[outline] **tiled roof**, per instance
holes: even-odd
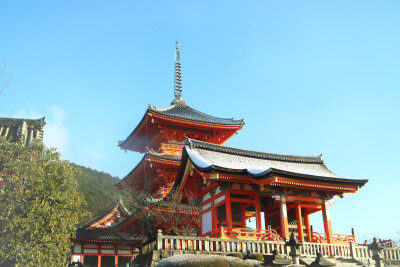
[[[168,160],[175,161],[179,162],[181,160],[181,156],[177,155],[167,155],[162,153],[158,153],[150,149],[146,148],[146,150],[145,154],[142,159],[126,176],[115,185],[118,185],[122,183],[122,182],[130,176],[137,170],[138,170],[141,165],[142,164],[147,161],[147,160],[149,156],[152,157]]]
[[[28,119],[0,118],[0,136],[4,136],[8,141],[13,142],[21,142],[25,145],[32,143],[33,140],[37,140],[42,141],[43,139],[43,128],[45,125],[45,117],[36,120]]]
[[[140,237],[133,235],[135,234],[127,233],[122,233],[118,232],[112,228],[89,228],[91,229],[78,228],[76,231],[76,238],[94,239],[99,240],[121,241],[138,241],[143,240],[143,237],[138,236]]]
[[[308,163],[314,163],[323,164],[322,156],[304,156],[281,154],[271,153],[248,150],[223,146],[209,143],[187,138],[185,141],[185,145],[188,145],[192,149],[196,148],[225,153],[235,155],[263,159],[281,161],[289,162]]]
[[[155,152],[154,150],[146,148],[146,155],[148,155],[157,158],[169,160],[178,161],[182,160],[180,155],[169,155],[162,153]]]
[[[80,228],[86,228],[98,222],[104,218],[109,214],[119,205],[124,213],[124,217],[126,217],[130,215],[131,214],[124,206],[121,198],[119,196],[118,199],[112,204],[102,213],[99,215],[95,217],[87,223],[81,226]]]
[[[205,172],[209,172],[215,170],[222,170],[230,172],[242,173],[246,173],[254,179],[262,179],[274,173],[279,173],[287,175],[320,179],[327,181],[350,183],[361,185],[365,184],[369,180],[355,180],[342,178],[329,170],[326,166],[321,156],[304,156],[288,155],[268,153],[240,149],[222,146],[199,141],[191,139],[186,139],[184,151],[198,169]]]
[[[201,122],[217,124],[226,125],[243,125],[244,123],[243,119],[241,120],[235,120],[232,118],[228,119],[224,118],[219,118],[203,113],[192,108],[183,102],[172,102],[176,103],[166,108],[162,109],[157,108],[153,106],[149,106],[148,110],[152,112],[171,117]]]

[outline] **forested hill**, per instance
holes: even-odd
[[[71,164],[81,172],[75,176],[79,185],[78,190],[82,192],[87,202],[87,210],[91,212],[92,216],[96,216],[105,210],[116,200],[118,195],[118,191],[116,190],[115,183],[119,181],[119,177],[114,177],[109,174],[71,163]]]

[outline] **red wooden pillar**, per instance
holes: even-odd
[[[218,225],[217,218],[217,211],[214,203],[214,199],[212,200],[211,201],[211,205],[212,221],[212,230],[213,230],[217,229]]]
[[[200,218],[199,219],[199,227],[198,229],[200,237],[203,234],[202,229],[203,213],[204,215],[203,211],[203,207],[202,203],[200,203],[199,208],[199,214]]]
[[[331,218],[330,220],[329,204],[326,202],[328,201],[324,201],[322,205],[322,210],[324,226],[325,233],[326,235],[327,243],[332,243],[333,241],[332,235]]]
[[[98,267],[101,267],[101,244],[98,244]]]
[[[226,216],[227,226],[228,228],[232,228],[232,211],[231,204],[230,191],[229,193],[228,190],[225,193],[225,206]]]
[[[256,222],[256,229],[258,230],[262,230],[261,218],[260,201],[259,192],[258,190],[255,194],[254,199],[255,212]]]
[[[114,246],[115,254],[115,267],[118,267],[118,245],[116,245]]]
[[[308,242],[312,242],[312,235],[310,225],[310,219],[309,214],[305,214],[304,216],[305,220],[305,225],[306,229],[307,239]]]
[[[303,231],[302,220],[301,208],[300,203],[296,203],[295,211],[296,213],[297,228],[298,232],[298,237],[299,241],[304,241]]]
[[[240,207],[241,223],[241,228],[246,228],[246,220],[245,211],[245,207],[244,203],[240,203]]]
[[[81,256],[80,254],[81,258],[81,263],[84,264],[84,248],[85,244],[83,242],[81,245]]]
[[[287,237],[289,237],[288,223],[287,214],[286,198],[283,196],[281,196],[280,203],[280,220],[281,232],[281,236],[283,239]]]

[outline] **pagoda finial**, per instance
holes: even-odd
[[[182,91],[181,72],[180,57],[179,46],[179,42],[177,39],[176,43],[175,60],[175,71],[174,88],[174,92],[175,98],[172,104],[185,104],[185,103],[182,99]]]

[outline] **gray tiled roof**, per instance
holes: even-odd
[[[179,161],[181,160],[181,156],[177,155],[167,155],[162,153],[158,153],[153,150],[146,148],[146,150],[145,154],[140,162],[123,178],[120,182],[115,185],[117,185],[123,182],[124,180],[135,172],[143,162],[146,162],[149,156],[155,157],[157,158],[175,161]]]
[[[31,143],[35,140],[42,141],[43,139],[43,128],[45,125],[45,119],[44,117],[40,119],[35,120],[31,119],[25,119],[3,118],[0,117],[0,136],[4,136],[8,141],[13,142],[20,142],[26,145]]]
[[[191,139],[186,139],[184,151],[195,165],[199,169],[207,172],[215,170],[220,170],[246,173],[256,179],[264,178],[274,173],[282,173],[288,175],[303,177],[312,177],[330,181],[347,182],[356,183],[361,185],[365,184],[368,180],[358,180],[344,179],[330,171],[324,163],[321,156],[302,156],[267,153],[240,149],[222,146],[199,141]]]
[[[146,155],[147,155],[158,158],[163,159],[176,161],[180,161],[181,160],[181,156],[179,155],[169,155],[161,153],[155,152],[154,150],[146,148]]]
[[[129,242],[143,240],[143,237],[139,237],[134,235],[135,234],[118,232],[113,228],[89,228],[91,229],[78,228],[76,231],[76,238],[94,239],[99,240],[121,241],[131,241]]]
[[[149,111],[163,115],[171,117],[189,120],[202,122],[209,123],[227,125],[243,125],[244,123],[243,119],[241,120],[235,120],[232,118],[228,119],[224,118],[219,118],[203,113],[192,108],[183,102],[177,103],[173,102],[176,103],[164,109],[160,109],[153,106],[149,106]]]

